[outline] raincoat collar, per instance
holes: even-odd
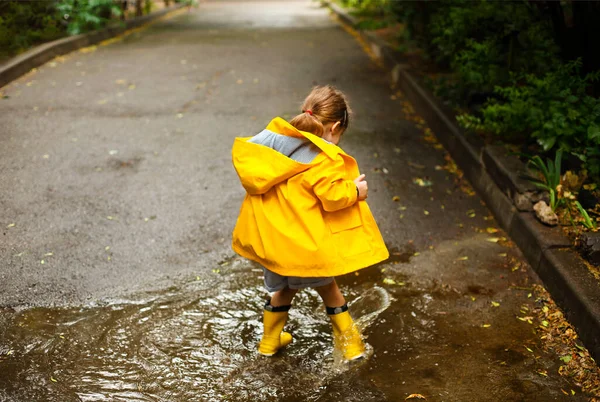
[[[335,159],[338,154],[342,154],[346,155],[344,151],[339,147],[313,134],[303,131],[297,129],[285,120],[279,117],[276,117],[270,122],[266,128],[268,130],[283,135],[299,138],[306,138],[325,153],[330,159]]]

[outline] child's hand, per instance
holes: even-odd
[[[365,181],[366,174],[362,174],[354,180],[354,184],[355,183],[358,190],[358,200],[364,200],[367,198],[368,194],[368,187],[366,179]]]

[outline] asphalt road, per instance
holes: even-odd
[[[184,11],[114,41],[61,57],[3,88],[0,103],[0,307],[87,305],[138,292],[164,289],[193,278],[208,276],[221,262],[231,260],[230,237],[244,192],[232,167],[230,153],[234,137],[255,135],[275,116],[290,118],[299,113],[301,102],[314,84],[334,84],[347,93],[356,116],[340,145],[357,160],[370,185],[369,203],[393,257],[382,273],[379,267],[339,280],[346,289],[394,278],[389,290],[397,300],[383,316],[381,327],[373,325],[369,337],[377,352],[398,356],[381,361],[370,381],[380,389],[371,400],[398,400],[407,396],[407,389],[390,388],[385,375],[418,379],[419,387],[444,400],[562,400],[569,385],[555,373],[557,357],[542,351],[544,364],[553,370],[549,378],[538,376],[523,346],[537,344],[529,325],[515,319],[535,280],[526,267],[517,250],[498,232],[487,208],[456,176],[442,149],[390,84],[386,72],[371,61],[358,42],[335,22],[325,10],[307,1],[251,2],[202,2],[197,10]],[[405,333],[390,339],[390,330]],[[503,308],[491,308],[491,301],[500,303]]]

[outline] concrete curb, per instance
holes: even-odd
[[[520,165],[495,147],[475,146],[470,143],[462,130],[457,126],[452,112],[419,83],[418,79],[402,61],[402,57],[373,33],[358,30],[360,37],[369,44],[374,53],[391,72],[393,81],[412,104],[417,112],[424,118],[475,189],[485,202],[499,223],[521,250],[556,302],[561,308],[570,322],[575,326],[580,337],[594,358],[600,362],[600,286],[587,268],[583,259],[574,249],[569,239],[557,228],[550,228],[540,224],[531,212],[519,212],[530,210],[528,203],[542,197],[528,182],[519,178]],[[357,30],[357,20],[336,4],[324,2],[345,23]],[[525,202],[518,195],[529,197]]]
[[[121,34],[127,30],[138,27],[148,22],[161,17],[172,11],[182,8],[186,4],[179,4],[172,7],[158,11],[154,13],[127,21],[122,25],[113,25],[101,30],[75,36],[64,38],[43,44],[32,49],[10,60],[4,65],[0,67],[0,88],[30,71],[30,70],[39,66],[56,57],[84,47],[92,45]]]

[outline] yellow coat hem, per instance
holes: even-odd
[[[330,264],[325,264],[310,266],[299,264],[297,267],[283,266],[273,261],[268,261],[247,250],[241,245],[233,241],[232,246],[233,250],[238,254],[243,257],[258,263],[271,271],[283,276],[308,277],[324,277],[339,276],[354,272],[374,265],[389,259],[389,253],[387,248],[381,248],[354,255],[349,258],[340,257],[333,268]]]

